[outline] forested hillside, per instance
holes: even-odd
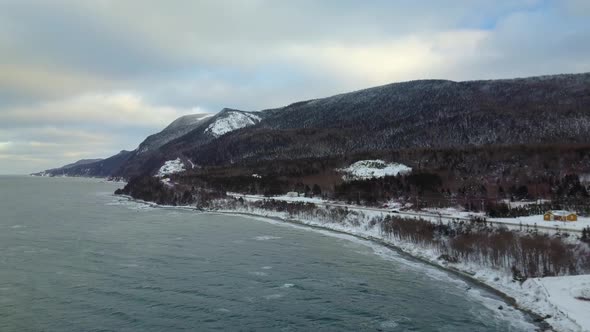
[[[103,162],[87,164],[85,168],[73,168],[59,173],[70,175],[133,177],[139,175],[153,175],[166,161],[180,158],[187,169],[250,164],[277,160],[288,161],[331,158],[341,163],[356,155],[392,155],[399,153],[415,156],[408,162],[425,164],[432,159],[430,151],[442,151],[481,150],[476,159],[465,161],[458,169],[469,167],[481,168],[481,163],[506,154],[518,155],[520,147],[535,147],[552,146],[551,154],[539,153],[534,165],[547,163],[561,155],[560,148],[590,144],[590,73],[501,80],[457,82],[441,80],[426,80],[397,83],[310,101],[298,102],[285,107],[254,112],[226,109],[210,118],[181,118],[160,133],[151,136],[125,158],[114,158],[121,163],[110,163],[111,169],[106,169]],[[505,157],[500,166],[507,169],[518,164]],[[497,175],[498,171],[483,167],[488,173],[477,176]],[[583,159],[571,161],[577,165]]]

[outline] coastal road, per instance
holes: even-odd
[[[377,212],[400,216],[410,218],[420,218],[434,222],[440,221],[444,223],[455,221],[470,221],[470,218],[463,216],[455,216],[447,214],[439,214],[426,212],[406,211],[399,211],[389,208],[382,208],[354,205],[337,202],[332,202],[319,199],[300,197],[292,197],[282,196],[268,197],[256,195],[247,195],[236,193],[228,193],[228,195],[238,198],[239,197],[249,200],[260,200],[267,199],[280,201],[293,202],[313,203],[319,206],[328,207],[336,207],[347,208],[351,210],[360,211]],[[581,228],[570,227],[566,224],[561,224],[552,222],[551,225],[542,225],[540,219],[540,223],[520,222],[513,220],[516,218],[506,218],[506,220],[496,219],[491,220],[486,217],[486,222],[492,225],[499,226],[505,226],[510,229],[524,229],[536,226],[538,230],[548,233],[568,232],[581,233]]]

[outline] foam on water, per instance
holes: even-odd
[[[258,236],[254,238],[255,240],[262,241],[273,240],[277,239],[281,239],[281,237],[271,236],[266,235],[262,236]]]
[[[386,320],[388,321],[381,322],[379,325],[382,329],[391,330],[396,328],[400,325],[394,320]]]
[[[272,294],[264,296],[265,299],[268,300],[272,300],[281,298],[284,296],[281,294]]]

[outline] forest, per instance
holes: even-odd
[[[170,183],[166,185],[148,174],[131,179],[126,190],[149,200],[171,204],[193,203],[205,191],[221,194],[229,192],[270,196],[296,192],[300,195],[342,201],[350,204],[378,206],[393,200],[399,203],[412,205],[412,209],[431,207],[461,207],[473,211],[485,211],[491,217],[515,217],[541,213],[553,209],[563,209],[575,211],[583,215],[590,215],[590,145],[530,145],[526,146],[495,146],[454,149],[419,149],[351,154],[344,157],[263,160],[235,163],[231,165],[200,167],[182,173],[170,175]],[[405,164],[412,168],[412,173],[378,178],[345,180],[338,170],[358,160],[381,159]],[[526,205],[514,204],[526,200]]]

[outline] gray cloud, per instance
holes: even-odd
[[[84,157],[105,156],[124,148],[134,148],[145,135],[158,130],[178,116],[195,111],[216,111],[226,106],[254,110],[284,105],[288,103],[391,82],[423,78],[476,79],[590,71],[590,8],[585,0],[548,1],[534,0],[459,0],[442,3],[438,1],[335,0],[313,1],[246,0],[242,1],[140,0],[53,1],[5,0],[0,2],[0,173],[35,170]]]

